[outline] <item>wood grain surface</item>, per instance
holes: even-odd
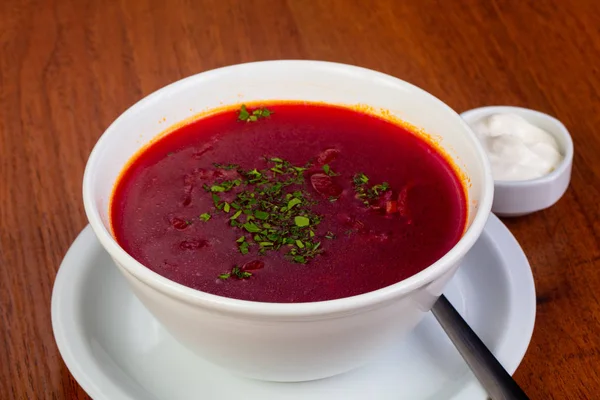
[[[86,223],[81,196],[81,182],[86,159],[99,135],[117,116],[137,100],[168,83],[205,70],[236,63],[270,59],[320,59],[360,65],[403,78],[434,94],[459,112],[478,106],[500,104],[523,106],[549,113],[563,121],[573,135],[576,151],[572,182],[567,194],[552,208],[526,217],[505,221],[522,245],[532,264],[538,294],[537,321],[531,345],[515,377],[533,399],[600,399],[600,192],[600,3],[596,0],[567,2],[560,0],[403,1],[397,0],[216,0],[212,1],[88,0],[1,0],[0,5],[0,399],[87,399],[66,368],[55,345],[50,322],[50,303],[53,280],[65,251]]]

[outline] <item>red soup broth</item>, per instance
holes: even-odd
[[[164,277],[200,291],[238,299],[277,303],[323,301],[357,295],[392,285],[425,269],[452,248],[462,236],[466,223],[466,196],[462,181],[448,158],[422,136],[399,124],[362,112],[339,106],[299,103],[269,103],[260,106],[227,110],[206,116],[177,128],[149,145],[132,159],[115,186],[111,204],[111,224],[116,241],[137,261]]]

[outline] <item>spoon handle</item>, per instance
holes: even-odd
[[[443,294],[433,306],[431,311],[467,363],[492,400],[525,400],[529,399],[525,393],[503,367],[480,339],[459,314]]]

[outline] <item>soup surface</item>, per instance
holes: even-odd
[[[114,235],[121,246],[142,264],[169,279],[201,291],[233,298],[266,302],[303,302],[329,300],[365,293],[396,283],[419,272],[437,260],[456,244],[465,229],[466,203],[464,188],[453,167],[433,146],[404,127],[368,114],[336,106],[299,103],[272,103],[259,108],[244,107],[207,116],[179,128],[153,143],[134,158],[124,171],[115,188],[111,205],[111,221]]]

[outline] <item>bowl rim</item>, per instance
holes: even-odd
[[[484,149],[465,121],[452,109],[436,97],[412,84],[386,74],[357,66],[323,61],[305,60],[271,60],[231,65],[199,73],[174,82],[151,93],[131,106],[112,122],[100,137],[94,146],[86,164],[83,180],[83,201],[86,214],[90,224],[101,244],[124,271],[137,280],[166,295],[183,303],[206,308],[218,312],[249,317],[292,318],[308,318],[323,317],[341,313],[356,312],[376,307],[392,299],[402,296],[431,282],[445,273],[463,257],[480,236],[491,210],[494,189],[491,169]],[[419,92],[433,102],[454,114],[474,148],[483,174],[481,189],[482,193],[474,219],[458,242],[445,255],[429,266],[415,275],[389,286],[373,291],[349,297],[317,302],[291,303],[269,303],[235,299],[199,291],[170,280],[144,266],[127,253],[117,242],[104,225],[94,199],[92,178],[101,158],[105,144],[120,122],[141,107],[162,97],[169,98],[165,94],[175,89],[193,82],[211,79],[230,72],[261,69],[288,68],[293,67],[319,69],[344,75],[352,74],[359,77],[381,80],[414,92]]]
[[[516,111],[520,113],[534,115],[547,120],[557,128],[556,131],[548,132],[552,137],[560,136],[564,141],[565,145],[561,147],[563,155],[563,159],[557,167],[548,174],[538,178],[523,180],[494,180],[495,186],[500,188],[509,187],[527,187],[545,185],[553,182],[569,170],[573,162],[574,152],[574,146],[572,138],[565,125],[558,119],[546,113],[532,109],[523,107],[502,105],[492,105],[471,109],[463,112],[459,115],[468,123],[497,112],[512,112]]]

